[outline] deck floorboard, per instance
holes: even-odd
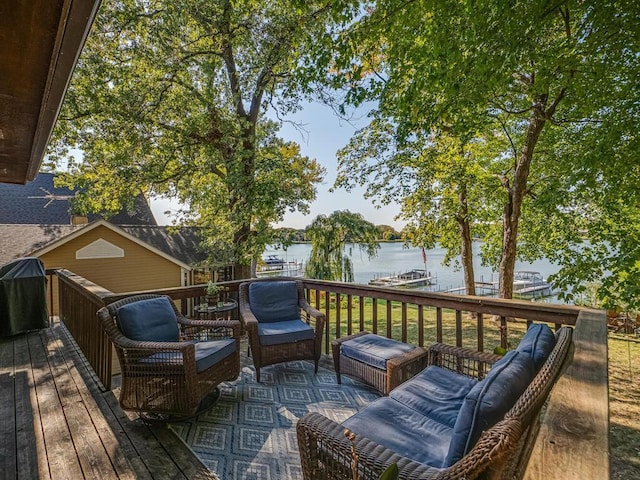
[[[62,324],[56,322],[49,328],[0,340],[0,463],[0,479],[167,479],[217,479],[179,438],[162,425],[147,425],[136,416],[122,411],[113,392],[103,390]]]

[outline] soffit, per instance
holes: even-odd
[[[0,0],[0,96],[0,182],[24,184],[34,178],[39,169],[74,67],[99,6],[101,0]]]

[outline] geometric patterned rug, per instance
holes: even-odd
[[[255,382],[255,371],[253,366],[243,367],[238,381],[220,384],[221,395],[214,407],[194,418],[181,422],[170,423],[170,427],[178,434],[212,472],[216,473],[221,480],[302,480],[295,427],[298,419],[312,411],[318,412],[338,422],[342,422],[381,396],[375,389],[342,375],[342,385],[337,385],[334,371],[320,368],[316,376],[313,371],[313,363],[305,361],[295,361],[261,368],[261,383]]]

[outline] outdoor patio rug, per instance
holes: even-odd
[[[243,368],[239,379],[235,382],[222,384],[220,399],[213,408],[190,420],[171,424],[171,428],[184,440],[209,469],[216,473],[221,480],[293,480],[302,479],[295,427],[297,420],[309,412],[316,411],[338,422],[342,422],[380,396],[376,390],[349,378],[342,376],[342,385],[338,385],[333,371],[320,368],[318,374],[314,375],[312,362],[298,361],[264,367],[261,371],[262,383],[256,383],[254,366]]]

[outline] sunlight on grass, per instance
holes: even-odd
[[[625,479],[640,478],[640,364],[640,342],[633,340],[628,340],[621,336],[610,335],[608,343],[609,351],[610,448],[611,452],[611,479]]]

